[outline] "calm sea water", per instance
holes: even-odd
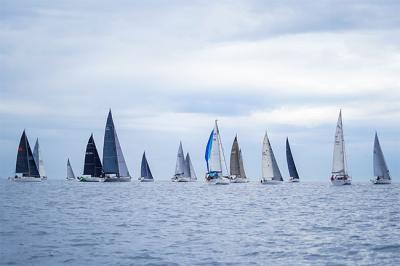
[[[51,180],[41,183],[18,183],[0,180],[0,265],[55,265],[59,264],[80,265],[285,265],[318,265],[400,265],[400,184],[377,186],[365,183],[342,187],[334,187],[328,183],[305,183],[271,186],[261,185],[256,181],[246,184],[232,184],[228,186],[209,186],[202,182],[188,183],[157,182],[153,183],[85,183]]]

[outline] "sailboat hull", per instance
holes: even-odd
[[[288,181],[288,182],[293,183],[298,183],[301,181],[297,178],[290,177]]]
[[[104,180],[104,182],[129,182],[131,181],[131,177],[105,177]]]
[[[81,182],[103,182],[104,180],[104,178],[100,177],[84,176],[80,176],[82,177],[78,177],[78,180]]]
[[[283,183],[283,181],[277,180],[271,180],[265,179],[261,179],[261,184],[270,185],[278,185]]]
[[[206,182],[211,185],[229,185],[230,183],[228,178],[224,177],[220,177],[208,178],[206,176]]]
[[[375,177],[371,179],[372,184],[391,184],[391,180],[389,179],[379,179],[378,181],[377,177]]]
[[[41,182],[42,180],[43,179],[38,177],[24,176],[21,176],[17,177],[9,177],[9,180],[11,180],[15,182]]]
[[[331,181],[332,185],[337,186],[347,185],[351,185],[351,179],[347,176],[337,176],[335,177],[331,177]]]
[[[147,179],[142,177],[138,179],[140,180],[138,181],[143,182],[154,182],[154,179]]]
[[[74,178],[66,178],[67,181],[73,181],[77,179]]]
[[[250,181],[246,178],[236,177],[230,177],[230,183],[247,183]]]

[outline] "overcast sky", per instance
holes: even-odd
[[[285,137],[289,136],[293,153],[301,178],[328,182],[331,169],[334,134],[339,108],[343,109],[344,130],[351,173],[355,181],[368,181],[372,174],[372,155],[374,132],[378,131],[384,153],[394,179],[400,178],[400,15],[400,1],[264,1],[24,1],[2,0],[0,13],[0,176],[5,177],[14,173],[17,147],[22,132],[25,128],[32,147],[37,136],[41,144],[42,153],[49,179],[66,178],[66,161],[69,156],[76,175],[82,173],[86,143],[92,131],[100,154],[102,150],[104,131],[108,110],[112,108],[116,128],[129,170],[134,177],[138,177],[141,157],[145,149],[155,179],[168,179],[173,175],[179,142],[183,142],[184,152],[190,151],[198,177],[203,178],[206,170],[204,151],[214,120],[218,119],[226,156],[228,159],[234,136],[237,132],[244,159],[246,172],[251,179],[259,181],[261,173],[261,147],[264,134],[267,129],[282,174],[288,176],[285,154]]]

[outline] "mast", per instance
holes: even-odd
[[[230,175],[235,176],[239,176],[241,175],[240,170],[240,158],[239,147],[237,139],[237,136],[235,136],[232,146],[231,150],[230,163]]]
[[[274,180],[283,181],[283,179],[276,161],[270,142],[268,138],[267,132],[266,131],[263,143],[262,158],[262,177],[265,179],[270,179]]]
[[[40,177],[39,172],[34,159],[33,156],[32,151],[30,147],[29,142],[26,135],[25,130],[24,130],[21,137],[18,149],[17,155],[16,166],[16,171],[14,172],[22,174],[23,176]]]
[[[345,148],[343,130],[342,118],[342,114],[341,109],[340,111],[337,123],[334,146],[333,161],[332,174],[335,175],[342,175],[346,176],[347,175],[346,171],[345,152]]]
[[[389,170],[388,169],[381,147],[378,137],[377,133],[375,133],[374,148],[373,156],[374,174],[375,176],[390,180],[391,179]]]
[[[299,179],[299,177],[294,161],[291,150],[289,143],[288,138],[286,138],[286,153],[288,168],[290,176],[291,177],[295,179]]]
[[[87,144],[85,157],[84,170],[84,175],[89,175],[93,177],[102,177],[103,175],[103,170],[101,162],[98,153],[93,137],[92,133]]]
[[[184,174],[184,170],[185,162],[183,149],[182,144],[182,142],[180,142],[179,149],[178,149],[176,165],[175,172],[175,176],[180,176]]]
[[[122,151],[117,134],[115,128],[112,116],[111,110],[110,108],[107,120],[105,130],[103,152],[103,164],[104,164],[103,168],[105,174],[114,174],[118,176],[124,177],[128,177],[130,176]]]

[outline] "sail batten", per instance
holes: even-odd
[[[287,159],[288,169],[290,176],[291,177],[294,179],[299,179],[299,177],[296,166],[294,162],[293,156],[292,153],[288,139],[287,137],[286,142],[286,155]]]

